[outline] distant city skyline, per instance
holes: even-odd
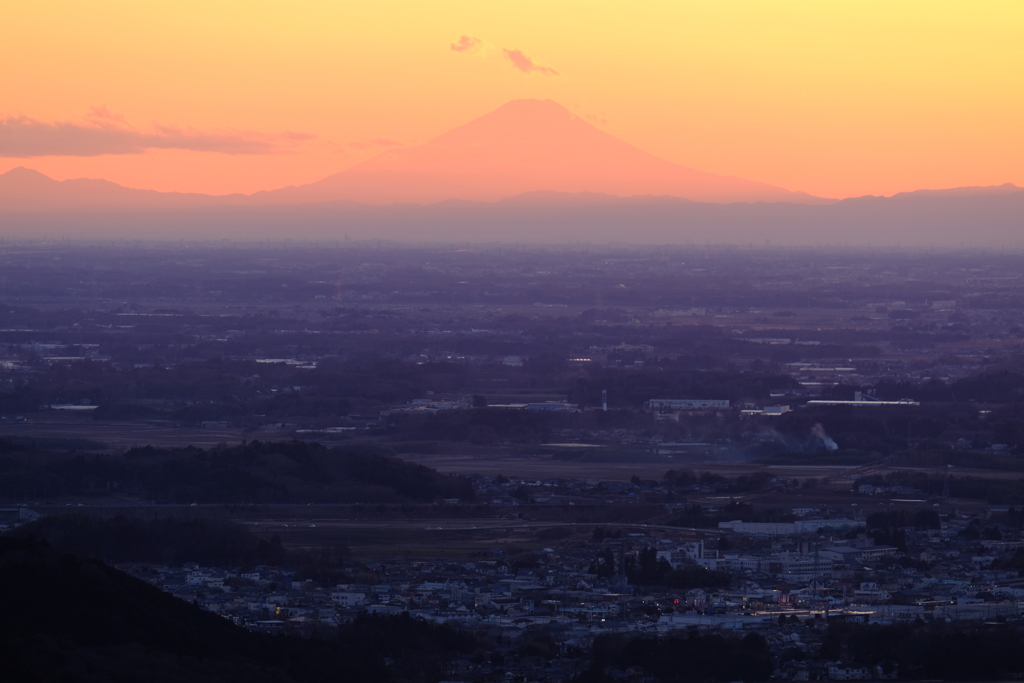
[[[927,2],[831,4],[792,2],[638,3],[622,6],[581,3],[384,3],[368,7],[309,2],[284,6],[219,3],[148,4],[39,2],[7,8],[0,32],[0,58],[10,67],[0,72],[0,174],[23,165],[57,179],[102,178],[133,188],[213,194],[249,193],[311,183],[388,152],[418,145],[517,99],[552,99],[613,137],[675,165],[832,199],[964,186],[1024,185],[1024,95],[1016,85],[1024,58],[1024,7],[1014,2]]]

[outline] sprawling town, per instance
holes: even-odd
[[[152,615],[187,607],[199,633],[227,625],[275,643],[350,643],[395,679],[432,683],[760,680],[1004,679],[1024,674],[1013,654],[1024,637],[1019,602],[1024,593],[1024,334],[1020,317],[1024,264],[1016,254],[830,251],[691,247],[683,249],[391,248],[378,245],[248,247],[0,244],[0,518],[6,543],[30,543],[60,585],[79,585],[100,568],[69,576],[52,550],[103,563],[144,581]],[[114,596],[82,614],[112,610]]]
[[[975,506],[925,494],[911,487],[862,484],[843,497],[860,501],[841,507],[829,505],[793,507],[771,522],[720,521],[715,528],[677,528],[697,507],[706,518],[728,517],[740,504],[699,483],[675,489],[665,482],[611,482],[474,477],[476,491],[499,523],[529,542],[516,541],[512,552],[503,543],[461,559],[411,560],[398,557],[349,564],[350,579],[336,583],[272,566],[241,567],[129,564],[121,568],[170,593],[253,630],[308,634],[352,620],[361,612],[410,616],[481,633],[497,645],[487,658],[458,658],[451,662],[447,678],[454,681],[505,679],[558,681],[579,673],[596,637],[607,634],[664,635],[680,630],[759,634],[766,639],[774,660],[773,678],[786,680],[877,680],[899,677],[892,662],[873,665],[825,655],[823,647],[829,620],[842,619],[870,624],[895,624],[922,621],[971,622],[981,625],[1019,623],[1024,582],[1019,573],[1024,556],[1023,515],[1011,506]],[[671,523],[587,525],[571,522],[542,522],[545,508],[636,500],[635,505],[647,507],[675,492],[677,499],[662,506]],[[438,518],[454,531],[488,523],[470,516],[460,520]],[[536,640],[550,645],[547,657],[519,645]],[[782,492],[801,483],[772,479],[769,489]],[[611,670],[614,677],[634,679],[636,671]]]

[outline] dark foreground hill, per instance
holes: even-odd
[[[70,514],[45,516],[15,528],[9,535],[20,538],[33,537],[44,541],[54,548],[113,564],[138,562],[177,565],[193,561],[205,566],[251,567],[263,564],[277,566],[293,566],[302,560],[295,552],[289,553],[275,536],[269,539],[258,537],[247,527],[212,515],[168,516],[162,517],[146,515],[131,516],[117,515],[110,518],[74,512]]]
[[[3,663],[2,679],[16,681],[134,681],[253,682],[386,681],[389,677],[377,653],[341,639],[313,640],[255,634],[99,562],[61,553],[34,539],[0,538],[0,599],[5,617],[0,622],[0,659]]]

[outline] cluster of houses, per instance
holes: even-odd
[[[360,612],[410,615],[484,633],[506,650],[501,669],[530,680],[564,680],[580,667],[579,654],[587,651],[596,636],[605,633],[664,635],[683,629],[762,633],[777,656],[776,678],[798,680],[878,680],[897,676],[894,666],[818,660],[817,654],[830,618],[845,616],[861,622],[890,623],[938,620],[1013,621],[1019,619],[1024,586],[1012,559],[1024,546],[1019,530],[978,515],[947,510],[938,529],[903,529],[899,547],[875,543],[862,521],[837,518],[802,521],[788,525],[730,522],[682,541],[678,533],[635,527],[611,536],[573,537],[510,555],[497,548],[466,561],[413,561],[397,558],[354,566],[350,580],[336,582],[275,567],[232,569],[196,566],[130,566],[127,570],[173,594],[254,630],[308,633],[352,619]],[[700,583],[700,567],[719,580],[678,587],[631,581],[629,571],[649,549],[671,570],[690,570],[691,583]],[[515,642],[539,634],[556,643],[563,657],[517,660]],[[453,663],[451,680],[485,679],[498,670],[492,661]],[[614,571],[594,572],[597,557],[614,559]]]

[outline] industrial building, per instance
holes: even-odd
[[[702,399],[652,399],[647,401],[646,406],[648,410],[705,410],[730,409],[730,400]]]
[[[853,400],[811,400],[807,402],[807,406],[919,406],[920,403],[911,399],[900,399],[893,401],[882,400],[862,392],[859,391],[855,392]]]

